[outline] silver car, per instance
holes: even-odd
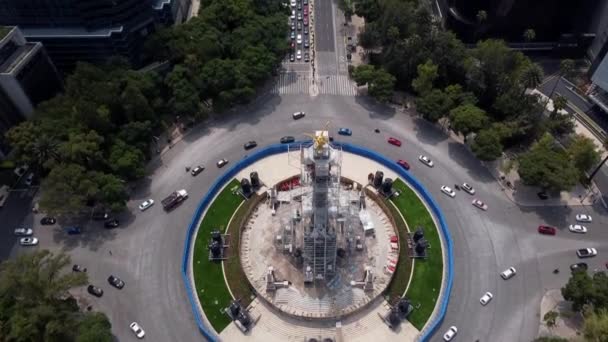
[[[33,234],[33,230],[30,228],[18,228],[14,230],[14,235],[19,236],[30,236]]]
[[[143,202],[139,205],[139,209],[142,211],[144,211],[150,207],[155,203],[153,199],[149,199]]]
[[[36,246],[38,243],[38,239],[34,237],[27,237],[25,238],[21,238],[20,240],[20,244],[23,246]]]

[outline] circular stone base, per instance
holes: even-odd
[[[300,210],[301,204],[298,200],[299,196],[308,190],[304,187],[298,187],[290,191],[278,192],[280,203],[273,213],[268,199],[256,208],[243,229],[241,247],[242,265],[250,282],[260,297],[281,311],[290,315],[307,318],[338,318],[357,311],[382,293],[391,281],[393,268],[398,260],[398,249],[391,248],[391,237],[395,235],[395,230],[387,216],[374,201],[366,197],[364,209],[374,227],[373,233],[365,234],[360,219],[350,221],[351,232],[338,242],[338,249],[342,249],[345,255],[337,257],[335,276],[327,281],[318,281],[305,285],[303,260],[295,256],[295,250],[303,245],[303,229],[295,229],[290,251],[284,237],[291,233],[287,228],[296,210]],[[352,214],[351,217],[360,217],[359,192],[342,185],[341,195]],[[267,284],[268,267],[272,267],[276,289],[269,290]],[[366,269],[371,270],[373,277],[372,286],[364,289]],[[361,248],[357,248],[357,236],[359,239]]]

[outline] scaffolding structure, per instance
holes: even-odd
[[[336,273],[336,262],[338,243],[338,236],[343,229],[344,221],[340,214],[340,187],[342,155],[342,150],[329,145],[329,136],[327,131],[316,131],[314,145],[307,147],[301,147],[301,183],[303,188],[312,188],[312,193],[303,193],[301,204],[301,228],[303,232],[302,250],[304,279],[305,283],[311,283],[315,281],[330,281]]]

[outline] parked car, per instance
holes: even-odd
[[[119,221],[118,219],[110,219],[104,222],[104,227],[110,229],[119,227],[120,222]]]
[[[586,270],[588,269],[588,265],[586,263],[580,262],[582,263],[577,263],[570,265],[570,267],[571,271]]]
[[[441,187],[441,191],[448,196],[454,198],[456,194],[455,193],[450,187],[444,185],[442,186]]]
[[[125,285],[124,281],[117,277],[113,275],[110,275],[107,280],[109,284],[119,289],[122,289]]]
[[[538,192],[537,195],[539,198],[539,199],[543,200],[547,200],[549,198],[548,193],[540,191],[542,192]]]
[[[203,166],[199,165],[190,171],[192,176],[196,176],[206,169]]]
[[[576,217],[576,221],[581,222],[588,223],[592,222],[592,218],[590,215],[582,214],[577,214]]]
[[[244,144],[244,149],[247,150],[257,147],[257,142],[255,141],[250,141]]]
[[[405,160],[400,159],[400,160],[397,161],[397,164],[404,168],[405,170],[409,170],[410,168],[409,162],[408,164]]]
[[[493,294],[490,292],[486,292],[480,299],[480,303],[484,306],[488,304],[492,299],[493,298]]]
[[[399,140],[395,138],[391,137],[389,137],[388,142],[388,143],[393,145],[398,146],[400,147],[402,144],[403,143]]]
[[[473,195],[475,194],[475,190],[472,186],[467,183],[463,183],[461,186],[461,187],[463,190],[471,195]]]
[[[296,112],[292,114],[293,119],[296,120],[303,118],[306,114],[307,113],[303,112],[299,111],[301,112]]]
[[[52,217],[43,217],[40,222],[42,226],[43,225],[52,225],[56,223],[56,219]]]
[[[141,203],[139,206],[140,211],[144,211],[150,207],[155,203],[153,199],[148,199]]]
[[[29,173],[27,177],[26,178],[25,183],[27,186],[31,186],[33,182],[34,177],[34,173]]]
[[[38,244],[38,239],[34,237],[26,237],[20,239],[20,245],[23,246],[34,246]]]
[[[103,211],[99,212],[94,212],[92,215],[92,219],[95,220],[104,220],[108,219],[109,215],[107,212]]]
[[[295,140],[296,139],[292,136],[285,136],[280,139],[280,143],[284,143],[282,144],[289,143],[293,143]]]
[[[478,208],[484,210],[484,211],[488,209],[488,206],[483,202],[477,199],[474,199],[471,204]]]
[[[141,326],[136,322],[132,322],[130,325],[130,328],[136,336],[136,337],[140,339],[144,338],[145,334],[145,332]]]
[[[429,167],[433,167],[434,165],[433,161],[428,158],[428,157],[423,155],[419,155],[418,159],[424,164],[428,166]]]
[[[16,228],[14,231],[14,235],[19,236],[29,236],[33,235],[33,230],[30,228]]]
[[[556,233],[556,228],[548,226],[540,225],[538,227],[538,231],[540,234],[551,235],[555,235]]]
[[[290,53],[289,58],[290,62],[295,62],[295,55],[292,53]]]
[[[585,233],[587,232],[587,228],[584,226],[578,224],[572,225],[572,223],[569,227],[569,230],[574,233]]]
[[[80,272],[85,273],[87,272],[87,268],[81,266],[77,264],[74,264],[72,268],[72,271],[75,272]]]
[[[304,55],[304,60],[305,62],[309,62],[310,60],[310,56],[308,52],[305,52]]]
[[[451,341],[457,333],[458,330],[457,329],[455,326],[451,326],[446,333],[444,333],[443,337],[444,341]]]
[[[228,160],[224,158],[222,159],[221,159],[217,162],[217,166],[218,168],[222,168],[224,166],[228,163]]]
[[[586,248],[582,249],[578,249],[576,252],[577,256],[580,258],[586,258],[593,257],[597,255],[597,250],[594,248]]]
[[[66,227],[65,229],[68,235],[77,235],[82,233],[81,228],[77,226],[73,226],[69,227]]]
[[[89,285],[87,288],[87,290],[90,294],[95,296],[98,297],[102,297],[103,295],[103,290],[100,288],[93,285]]]
[[[516,275],[516,269],[513,267],[511,267],[500,273],[500,276],[505,280],[507,280],[511,278]]]

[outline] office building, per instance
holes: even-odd
[[[192,0],[2,0],[0,4],[0,25],[18,25],[29,42],[42,42],[57,67],[63,71],[70,71],[78,61],[100,63],[115,55],[125,56],[136,68],[143,63],[141,51],[146,38],[160,26],[183,22],[187,17]]]
[[[6,27],[0,26],[0,135],[2,140],[6,131],[16,124],[26,119],[30,118],[36,105],[54,96],[62,87],[60,76],[50,59],[41,43],[28,42],[17,27]],[[6,146],[0,141],[0,156],[7,152]]]

